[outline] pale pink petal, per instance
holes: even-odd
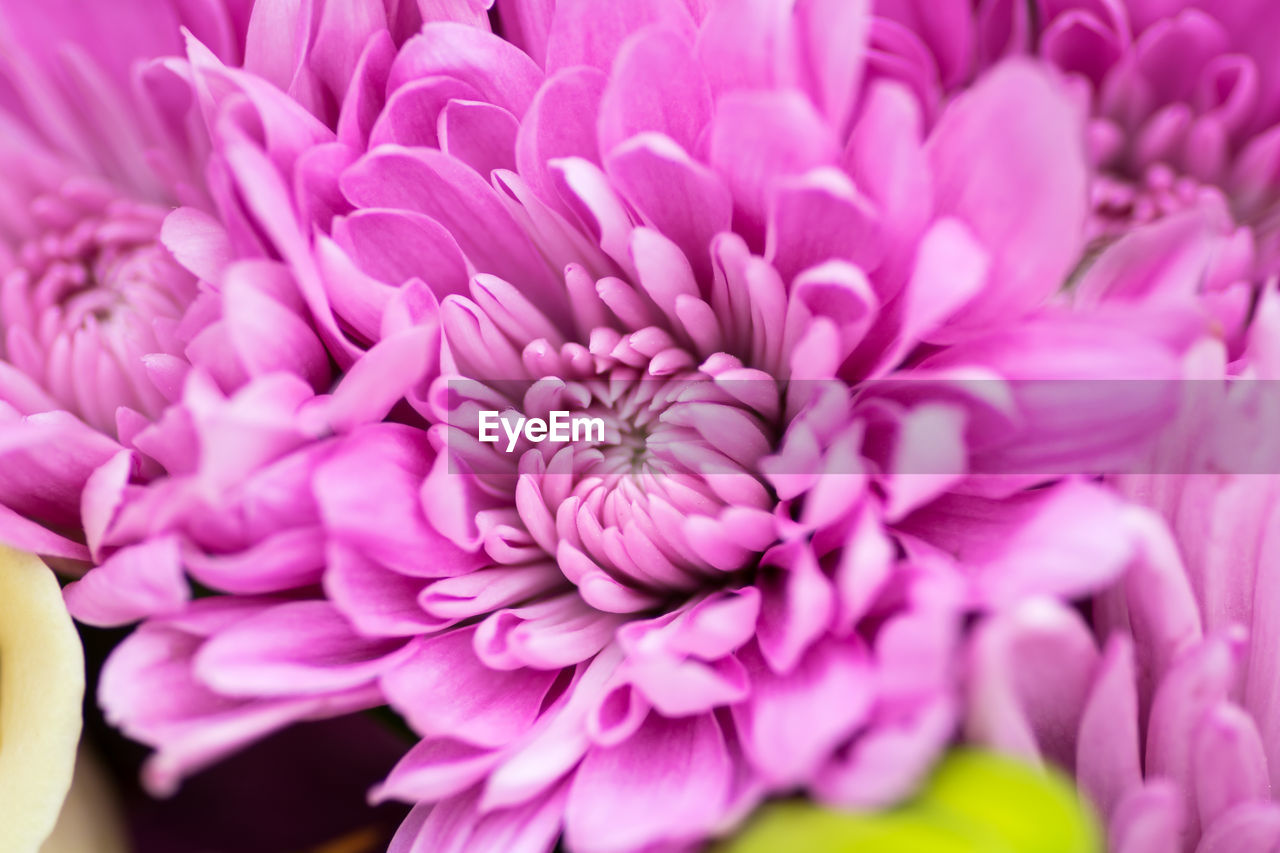
[[[950,324],[953,336],[987,327],[1032,308],[1060,287],[1081,249],[1080,233],[1086,207],[1084,150],[1077,113],[1057,80],[1028,63],[1010,62],[991,72],[946,111],[929,139],[930,161],[937,180],[939,213],[962,218],[992,253],[991,282]],[[987,135],[991,127],[1000,127],[999,145],[992,145]],[[1009,205],[1009,197],[1032,199],[1032,205]]]
[[[729,791],[728,756],[719,723],[707,714],[680,720],[667,720],[653,713],[636,733],[619,745],[590,751],[574,776],[565,810],[565,839],[570,846],[585,853],[609,853],[643,848],[652,842],[699,837],[719,822]],[[611,793],[617,784],[627,784],[631,796],[617,797]],[[661,823],[652,819],[663,814]]]

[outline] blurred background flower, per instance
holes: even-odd
[[[1069,780],[1053,771],[1041,771],[1016,761],[981,752],[956,751],[945,757],[917,794],[894,810],[876,814],[836,812],[793,800],[764,806],[734,840],[715,846],[712,853],[773,853],[786,849],[808,853],[905,853],[910,850],[933,853],[1100,853],[1104,848],[1091,807],[1079,798]]]

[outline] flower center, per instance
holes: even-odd
[[[1216,186],[1202,183],[1191,177],[1177,174],[1165,164],[1159,163],[1148,168],[1136,178],[1110,173],[1102,173],[1095,180],[1092,191],[1093,215],[1089,224],[1091,239],[1118,237],[1136,228],[1178,213],[1199,208],[1216,208],[1224,213],[1228,212],[1227,200]]]
[[[0,318],[6,331],[0,353],[44,389],[58,403],[103,431],[114,433],[117,410],[123,405],[148,415],[156,415],[166,403],[147,376],[142,356],[177,349],[170,336],[184,309],[196,297],[197,283],[157,241],[166,210],[154,205],[119,198],[98,183],[79,181],[67,183],[56,192],[39,196],[30,204],[31,231],[13,254],[13,261],[0,279]]]
[[[452,425],[474,453],[466,462],[501,507],[482,519],[488,555],[499,564],[553,561],[589,604],[598,609],[618,613],[644,610],[669,598],[723,585],[737,572],[750,568],[775,537],[771,514],[777,498],[760,471],[760,461],[775,450],[780,388],[771,379],[720,380],[696,368],[658,379],[627,365],[613,365],[588,378],[532,378],[522,383],[464,381],[455,385]],[[500,412],[505,425],[488,433],[497,439],[477,443],[478,421],[465,422],[460,413]],[[528,431],[522,428],[535,419],[549,425],[574,421],[584,424],[575,441],[569,428]]]

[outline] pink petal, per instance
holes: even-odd
[[[1193,834],[1199,831],[1199,814],[1195,807],[1193,751],[1201,720],[1216,707],[1227,700],[1236,677],[1238,643],[1222,637],[1211,637],[1198,647],[1188,650],[1161,683],[1152,702],[1149,717],[1144,766],[1148,777],[1169,777],[1178,784],[1183,800],[1184,819],[1189,833]]]
[[[1058,82],[1030,63],[1009,62],[990,72],[946,110],[929,140],[930,161],[937,178],[938,212],[964,219],[992,255],[992,274],[988,287],[949,324],[954,335],[1004,321],[1029,309],[1058,290],[1080,253],[1081,227],[1087,206],[1083,130],[1077,111]],[[999,145],[990,144],[989,128],[1001,127]],[[1031,205],[1009,205],[1007,200],[1013,196],[1034,200]]]
[[[887,719],[877,719],[867,733],[855,741],[847,756],[834,758],[819,774],[811,785],[821,801],[844,808],[861,809],[878,809],[891,805],[915,791],[926,776],[953,733],[955,712],[948,701],[938,698],[914,706]]]
[[[1157,780],[1133,792],[1118,804],[1109,829],[1109,848],[1117,853],[1164,853],[1182,848],[1183,813],[1180,795],[1172,783],[1166,780]]]
[[[599,149],[605,156],[622,143],[641,132],[653,131],[671,138],[686,151],[696,151],[700,137],[711,116],[712,108],[710,90],[693,55],[692,47],[686,33],[670,28],[650,28],[637,32],[624,42],[615,60],[600,102],[599,131]]]
[[[1196,853],[1239,853],[1245,851],[1274,849],[1280,842],[1280,807],[1273,801],[1242,803],[1223,815],[1204,832],[1196,849]]]
[[[1266,521],[1258,552],[1257,573],[1252,592],[1253,610],[1250,633],[1250,653],[1248,659],[1243,703],[1259,726],[1264,742],[1273,788],[1280,779],[1280,730],[1280,681],[1276,674],[1276,659],[1267,650],[1276,648],[1275,643],[1280,642],[1280,623],[1265,602],[1275,601],[1280,591],[1280,559],[1276,559],[1280,548],[1280,536],[1274,510]]]
[[[560,831],[566,788],[562,786],[557,790],[511,808],[480,813],[474,794],[459,795],[433,806],[420,804],[410,815],[392,842],[389,853],[544,853],[552,848]]]
[[[783,789],[806,783],[839,745],[868,720],[874,702],[875,678],[869,657],[856,641],[827,639],[811,647],[794,670],[784,677],[776,676],[757,656],[750,668],[752,696],[732,709],[745,751],[760,775],[769,783]]]
[[[369,136],[386,96],[386,82],[395,53],[395,47],[389,33],[383,32],[370,39],[365,46],[364,51],[351,75],[340,111],[337,129],[338,140],[353,150],[362,150],[368,146]]]
[[[882,234],[886,246],[881,273],[877,278],[877,292],[884,301],[892,296],[906,283],[911,267],[915,262],[916,242],[932,216],[933,175],[923,144],[923,120],[920,103],[912,93],[898,83],[881,80],[871,84],[865,96],[861,114],[853,129],[845,154],[845,166],[856,184],[873,202],[880,213]]]
[[[281,604],[233,625],[212,637],[195,656],[194,665],[198,678],[224,695],[249,697],[318,694],[347,690],[368,684],[403,659],[404,641],[361,638],[333,605],[323,601],[304,601]]]
[[[1133,645],[1121,636],[1114,636],[1107,644],[1081,715],[1074,768],[1081,788],[1088,793],[1104,817],[1109,816],[1128,792],[1141,786],[1142,778],[1138,699],[1135,684]]]
[[[751,0],[745,4],[714,3],[703,22],[698,38],[698,52],[717,98],[736,89],[747,90],[751,89],[766,90],[793,83],[788,74],[797,62],[795,29],[792,20],[793,4],[779,0]]]
[[[712,712],[717,708],[732,705],[745,699],[752,693],[747,673],[737,658],[730,656],[710,664],[691,659],[675,660],[654,655],[629,657],[623,669],[627,680],[652,706],[656,712],[669,717],[681,717]]]
[[[781,178],[835,162],[839,150],[830,130],[807,99],[797,93],[782,91],[734,92],[720,99],[710,127],[709,162],[722,174],[735,198],[734,227],[752,246],[763,247],[770,197]]]
[[[360,207],[399,208],[425,214],[448,230],[476,270],[493,274],[510,281],[521,281],[531,299],[552,317],[566,313],[563,294],[546,265],[491,188],[472,168],[440,151],[384,146],[365,156],[342,176],[343,191]]]
[[[216,219],[196,208],[184,207],[172,211],[165,219],[161,232],[161,241],[184,267],[203,280],[211,282],[219,281],[223,270],[233,259],[233,250],[226,231]]]
[[[905,353],[920,340],[942,325],[951,314],[978,294],[986,283],[990,267],[990,255],[961,220],[950,218],[943,218],[934,223],[922,237],[916,262],[907,290],[899,352]]]
[[[840,133],[845,130],[856,106],[856,94],[860,91],[864,68],[866,45],[871,23],[870,3],[865,0],[817,0],[798,6],[797,26],[804,46],[804,54],[811,69],[815,101],[820,105],[832,126]],[[962,24],[969,20],[968,12],[950,15],[950,20]],[[931,6],[926,18],[931,21],[936,13]],[[954,8],[958,3],[953,0],[950,4]]]
[[[184,565],[193,578],[206,585],[224,591],[240,594],[260,594],[313,585],[319,582],[324,564],[324,532],[315,526],[284,530],[244,550],[224,555],[209,554],[193,547],[184,553]]]
[[[257,279],[267,271],[253,262],[235,264],[229,269],[223,283],[224,309],[229,339],[251,376],[280,371],[295,372],[315,388],[325,387],[329,377],[329,360],[319,339],[301,318],[271,296]]]
[[[709,831],[721,819],[729,791],[730,769],[724,738],[719,725],[710,714],[672,721],[653,713],[630,739],[613,747],[596,748],[587,754],[573,778],[565,811],[565,840],[572,849],[593,853],[636,850],[658,841],[694,839]],[[615,793],[619,784],[627,785],[628,797],[618,797]]]
[[[395,144],[409,146],[439,147],[439,116],[447,104],[454,100],[482,101],[483,95],[473,86],[464,81],[451,77],[430,76],[423,79],[413,79],[393,90],[374,120],[369,132],[369,142],[365,149],[372,150],[384,144]]]
[[[371,799],[376,802],[393,799],[409,802],[438,801],[463,792],[482,779],[502,757],[501,753],[442,738],[422,740],[406,753],[382,784],[376,787],[371,794]]]
[[[388,91],[393,91],[408,82],[436,76],[454,78],[474,88],[482,96],[478,99],[503,108],[518,118],[523,116],[543,78],[542,72],[527,55],[503,39],[477,28],[451,23],[427,23],[419,35],[406,42],[395,60],[388,81]]]
[[[1135,541],[1117,500],[1110,492],[1082,481],[1067,480],[1055,487],[1004,499],[948,494],[903,521],[903,526],[955,554],[974,571],[975,595],[992,606],[1007,606],[1018,599],[1042,593],[1071,597],[1099,589],[1119,576],[1135,553]]]
[[[817,170],[786,182],[774,196],[770,211],[765,255],[787,281],[808,268],[830,259],[848,260],[867,274],[873,271],[880,261],[879,216],[868,201],[858,193],[853,184],[841,170],[832,168]]]
[[[466,262],[455,240],[442,226],[429,217],[406,210],[374,209],[358,210],[334,224],[335,239],[353,258],[364,272],[394,286],[413,278],[422,278],[429,283],[438,299],[443,299],[449,293],[466,293],[468,274]]]
[[[122,450],[92,473],[86,482],[81,498],[81,513],[86,541],[95,561],[100,559],[102,544],[124,499],[124,492],[134,469],[134,455],[131,451]]]
[[[328,547],[328,561],[323,580],[326,595],[360,633],[369,636],[412,636],[430,632],[451,624],[452,620],[434,618],[425,613],[418,604],[418,597],[427,581],[389,570],[369,560],[353,549],[335,544]]]
[[[504,37],[521,48],[540,64],[545,62],[549,33],[556,6],[555,0],[497,0],[496,6],[503,24],[503,33]]]
[[[558,209],[563,207],[554,189],[547,164],[554,159],[575,156],[594,162],[599,162],[596,123],[600,101],[605,85],[606,76],[594,68],[570,67],[552,74],[539,90],[520,126],[516,143],[516,159],[521,175],[540,198]]]
[[[773,671],[780,674],[787,674],[799,663],[805,652],[827,629],[834,615],[835,599],[831,583],[822,572],[809,545],[778,546],[762,557],[762,565],[769,567],[770,575],[759,583],[762,593],[762,601],[757,638],[762,655]]]
[[[477,657],[472,647],[475,629],[466,628],[423,639],[414,649],[411,656],[382,677],[381,684],[389,702],[421,734],[447,737],[479,746],[505,746],[526,733],[538,720],[544,699],[559,675],[559,670],[541,671],[526,669],[504,672],[488,668]]]
[[[69,610],[81,621],[100,626],[125,624],[152,615],[177,612],[190,600],[191,594],[182,570],[177,539],[165,537],[120,550],[64,591]]]
[[[425,379],[435,365],[438,330],[427,324],[411,327],[383,338],[348,371],[322,409],[324,419],[335,432],[349,432],[361,424],[379,422],[416,385]]]
[[[662,23],[688,30],[693,25],[686,6],[681,0],[561,0],[557,4],[547,44],[547,70],[553,72],[571,66],[592,66],[605,71],[609,69],[625,39],[646,25]]]
[[[1098,658],[1092,635],[1077,614],[1049,600],[1035,600],[991,621],[977,636],[972,649],[974,675],[965,730],[971,738],[1034,762],[1043,754],[1069,769],[1076,754],[1077,730]]]
[[[1201,825],[1207,828],[1237,805],[1265,800],[1270,796],[1270,782],[1264,745],[1255,723],[1247,713],[1235,705],[1223,703],[1206,714],[1195,735],[1192,762]]]
[[[661,232],[682,250],[700,282],[707,283],[711,277],[710,244],[715,235],[729,229],[732,215],[732,197],[718,175],[689,157],[687,153],[667,137],[643,133],[614,148],[605,161],[605,169],[611,181],[640,215],[643,221]]]
[[[320,466],[315,475],[315,492],[328,531],[339,541],[394,570],[416,577],[444,577],[464,574],[477,566],[477,557],[459,549],[427,523],[419,503],[419,490],[433,457],[425,432],[398,425],[375,425],[353,434],[346,450]]]
[[[441,149],[472,167],[482,176],[487,177],[496,169],[515,169],[515,147],[518,123],[514,116],[502,108],[489,104],[454,100],[445,105],[438,118]]]

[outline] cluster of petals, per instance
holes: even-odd
[[[1068,719],[1064,681],[1027,691],[998,665],[989,692],[963,684],[964,667],[1002,652],[1001,629],[1049,610],[1094,642],[1074,612],[1051,602],[1146,586],[1143,573],[1169,570],[1156,515],[1127,506],[1125,487],[1035,471],[1100,471],[1159,431],[1173,402],[1119,387],[1082,414],[1077,400],[1029,392],[1024,380],[1178,379],[1209,336],[1237,349],[1256,294],[1253,234],[1234,213],[1170,210],[1100,233],[1098,120],[1072,66],[1022,56],[999,40],[1001,9],[956,14],[951,43],[910,3],[641,0],[510,0],[496,4],[497,35],[481,2],[258,4],[241,20],[243,52],[189,24],[182,57],[153,62],[157,96],[203,140],[184,196],[156,196],[103,165],[91,190],[55,172],[57,194],[29,192],[40,234],[19,232],[0,295],[5,328],[0,397],[13,409],[0,490],[0,534],[17,545],[96,566],[66,592],[73,614],[100,625],[143,621],[107,662],[99,696],[110,719],[156,750],[146,780],[158,792],[259,736],[297,720],[390,704],[421,737],[374,796],[418,803],[393,847],[398,852],[497,850],[645,851],[679,850],[730,830],[764,797],[801,790],[840,807],[880,807],[908,794],[959,726],[990,740],[972,703],[992,701],[996,733],[1025,732],[1025,752],[1042,741],[1038,718],[1010,730],[1026,701]],[[479,411],[541,415],[561,409],[603,418],[609,437],[593,445],[520,444],[515,452],[476,441]],[[974,614],[990,614],[971,649],[967,628]],[[1187,254],[1183,264],[1157,264],[1164,249]]]
[[[202,519],[183,531],[183,549],[214,554],[251,547],[282,525],[242,487],[238,498],[214,497],[215,484],[197,472],[217,467],[218,484],[229,485],[257,464],[246,457],[244,470],[213,462],[242,458],[234,437],[212,440],[236,414],[207,410],[218,405],[246,416],[241,439],[271,431],[254,400],[288,401],[270,384],[246,393],[237,410],[224,402],[262,373],[278,372],[274,381],[307,381],[308,393],[331,384],[334,368],[311,328],[307,303],[236,187],[235,140],[275,132],[253,106],[267,100],[293,135],[274,139],[273,161],[285,170],[327,134],[336,99],[352,70],[346,39],[363,28],[403,42],[433,10],[404,5],[309,4],[304,8],[216,0],[198,3],[0,3],[0,160],[3,164],[0,217],[0,539],[39,554],[74,576],[90,565],[113,565],[128,578],[85,614],[90,621],[113,624],[172,609],[175,594],[187,599],[175,537],[150,535]],[[117,515],[135,493],[165,506],[141,533]],[[461,3],[439,13],[475,23],[484,20],[483,11]],[[151,540],[140,551],[119,555],[115,520],[123,541]],[[219,700],[197,707],[188,695],[184,708],[193,715],[214,716]],[[270,724],[274,728],[321,710],[308,707]],[[315,345],[306,348],[287,335],[300,329]],[[184,58],[184,37],[199,48]]]
[[[1094,118],[1090,127],[1091,155],[1100,172],[1093,196],[1098,233],[1107,235],[1184,210],[1199,209],[1241,229],[1237,241],[1254,243],[1262,272],[1275,273],[1279,246],[1273,209],[1280,182],[1280,71],[1268,35],[1275,12],[1264,4],[1205,2],[1145,3],[1044,2],[1037,34],[1032,27],[1027,35],[1042,57],[1088,84]]]
[[[150,378],[144,360],[161,361],[183,351],[193,334],[183,317],[207,312],[198,281],[159,245],[162,224],[168,210],[179,203],[210,204],[199,175],[208,146],[174,93],[175,80],[165,68],[144,62],[150,51],[180,48],[179,27],[185,24],[205,33],[214,49],[234,60],[240,51],[236,10],[215,3],[193,20],[168,7],[136,26],[99,7],[85,14],[74,3],[42,5],[6,4],[0,22],[4,56],[0,86],[0,158],[5,176],[0,214],[0,355],[0,420],[6,476],[0,484],[5,509],[0,520],[7,542],[51,556],[83,560],[89,555],[72,534],[79,526],[79,494],[89,473],[112,454],[118,429],[129,432],[131,422],[157,414],[166,404],[163,388]]]
[[[1221,342],[1204,343],[1189,356],[1202,405],[1184,409],[1157,454],[1201,454],[1203,461],[1192,474],[1131,473],[1113,478],[1118,493],[1129,499],[1130,520],[1139,536],[1138,556],[1116,583],[1091,600],[1087,613],[1050,599],[1031,600],[981,622],[969,651],[971,683],[965,726],[968,737],[1032,759],[1046,759],[1072,771],[1108,822],[1109,848],[1118,852],[1268,850],[1280,843],[1280,807],[1272,795],[1280,761],[1280,709],[1272,650],[1276,641],[1277,485],[1274,474],[1238,470],[1227,447],[1215,446],[1207,416],[1233,393],[1252,393],[1278,377],[1274,341],[1280,330],[1280,302],[1273,290],[1262,295],[1244,358],[1228,363]],[[1269,429],[1271,414],[1261,413],[1253,428]]]
[[[7,543],[76,563],[99,559],[83,497],[91,473],[120,452],[129,454],[131,475],[144,483],[191,467],[198,454],[190,441],[144,450],[159,440],[149,430],[180,407],[189,373],[226,396],[266,369],[287,370],[324,389],[334,374],[321,345],[305,348],[277,340],[279,329],[309,329],[309,306],[236,185],[235,141],[264,134],[271,136],[273,161],[281,170],[307,169],[294,161],[326,137],[356,57],[349,43],[373,30],[401,42],[422,25],[424,14],[478,23],[484,11],[464,2],[420,10],[415,4],[254,4],[245,0],[152,4],[132,1],[86,11],[73,1],[42,4],[5,3],[0,9],[0,121],[5,179],[0,214],[0,416],[3,420],[2,457],[9,475],[0,485],[0,528]]]
[[[980,624],[968,653],[971,672],[964,726],[967,737],[1070,769],[1107,819],[1110,850],[1125,852],[1267,850],[1280,843],[1280,810],[1272,798],[1280,760],[1280,726],[1269,649],[1275,642],[1275,463],[1261,458],[1259,436],[1270,429],[1270,412],[1253,404],[1232,409],[1230,401],[1265,391],[1278,374],[1274,341],[1280,330],[1273,276],[1276,270],[1277,146],[1280,140],[1280,70],[1267,43],[1272,9],[1251,3],[1037,3],[1034,17],[974,20],[971,45],[997,33],[1006,50],[1036,52],[1084,87],[1091,105],[1090,156],[1095,168],[1091,236],[1107,251],[1084,265],[1083,282],[1112,282],[1094,294],[1103,301],[1154,304],[1195,299],[1214,320],[1214,332],[1187,351],[1184,371],[1197,399],[1176,418],[1147,472],[1110,478],[1141,541],[1135,560],[1116,584],[1092,599],[1084,611],[1047,599],[1025,602]],[[1213,419],[1226,411],[1254,415],[1225,429]]]
[[[1273,210],[1278,180],[1277,153],[1280,148],[1280,69],[1271,46],[1275,12],[1265,2],[1200,0],[1035,0],[1023,3],[896,0],[876,5],[881,17],[871,38],[894,58],[897,73],[932,103],[968,83],[982,70],[1010,55],[1033,54],[1069,75],[1089,113],[1088,152],[1097,174],[1091,188],[1090,235],[1104,240],[1177,212],[1197,209],[1251,232],[1264,270],[1274,271],[1277,249]]]

